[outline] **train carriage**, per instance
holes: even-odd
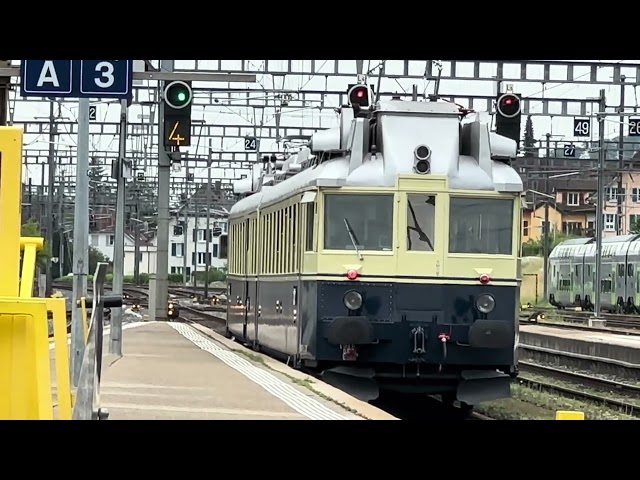
[[[567,240],[559,244],[551,253],[549,259],[549,302],[559,308],[580,307],[586,310],[593,310],[596,256],[596,245],[593,238]],[[640,264],[640,236],[635,234],[605,238],[602,241],[602,253],[600,287],[601,306],[604,311],[624,313],[637,313],[640,299],[639,277],[638,268]],[[572,264],[571,279],[574,286],[567,290],[565,264]]]
[[[517,372],[517,313],[519,305],[519,267],[521,178],[504,160],[515,156],[515,143],[489,132],[487,115],[481,114],[462,126],[460,109],[449,102],[379,102],[368,111],[351,104],[340,109],[340,127],[315,133],[308,147],[284,160],[279,171],[256,172],[243,182],[249,195],[236,203],[230,211],[230,226],[227,327],[230,334],[251,345],[287,359],[296,367],[315,370],[331,383],[373,399],[381,389],[434,394],[469,405],[509,395],[510,377]]]

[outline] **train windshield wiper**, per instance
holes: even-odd
[[[358,254],[359,259],[362,261],[363,257],[359,250],[357,245],[357,241],[354,233],[346,218],[343,218],[345,225],[346,228],[353,245],[357,254]]]

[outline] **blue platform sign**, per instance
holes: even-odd
[[[21,66],[21,92],[23,97],[36,96],[41,97],[45,96],[75,98],[105,98],[128,99],[132,98],[133,70],[133,60],[23,60]]]

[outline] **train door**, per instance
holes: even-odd
[[[626,267],[627,279],[626,289],[625,294],[625,302],[631,299],[632,303],[634,300],[636,288],[636,281],[634,273],[634,267],[633,263],[628,262]]]
[[[250,226],[252,221],[248,219],[243,222],[243,234],[244,244],[243,248],[244,260],[244,290],[245,296],[243,313],[243,337],[247,340],[247,325],[249,320],[252,302],[249,287],[250,266],[252,246],[252,232]]]

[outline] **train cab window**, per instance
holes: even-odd
[[[435,233],[435,214],[436,197],[433,195],[415,194],[407,194],[407,231],[406,235],[407,241],[407,250],[414,251],[430,252],[434,251]]]
[[[487,254],[512,255],[513,245],[514,201],[509,199],[467,198],[454,197],[450,198],[449,242],[449,253]]]
[[[394,195],[386,195],[331,194],[326,194],[325,198],[324,239],[324,248],[331,250],[351,250],[392,251],[393,225],[393,215]]]

